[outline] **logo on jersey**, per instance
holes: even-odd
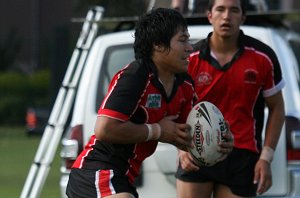
[[[151,108],[160,108],[161,106],[161,95],[159,94],[148,94],[147,102],[146,103],[146,107]]]
[[[198,74],[195,80],[195,84],[199,86],[207,85],[211,84],[212,80],[212,76],[209,73],[205,72],[201,72],[200,74],[199,72],[199,76]]]
[[[246,71],[245,69],[244,76],[244,82],[250,84],[256,84],[257,82],[257,78],[258,72],[255,70],[251,69],[247,69]]]

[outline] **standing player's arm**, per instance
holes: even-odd
[[[274,152],[276,148],[284,121],[285,112],[284,107],[284,102],[282,94],[282,90],[273,95],[264,97],[266,105],[267,105],[269,112],[266,125],[265,134],[264,146],[261,157],[266,160],[265,154],[266,152],[268,156],[269,151]],[[284,85],[284,81],[282,78],[281,73],[280,64],[276,55],[274,51],[267,46],[266,52],[272,61],[272,65],[266,72],[266,76],[265,89],[271,88],[275,80],[276,87],[280,87]],[[266,60],[264,65],[268,65],[269,61]],[[270,162],[272,160],[266,159]]]
[[[276,94],[272,96],[264,98],[267,106],[268,106],[269,110],[265,134],[265,139],[263,148],[261,153],[260,158],[256,164],[255,168],[254,183],[258,184],[257,191],[258,194],[261,194],[267,191],[272,185],[272,178],[271,167],[270,165],[272,161],[273,157],[280,135],[281,131],[284,121],[284,104],[282,95],[281,91]]]
[[[269,147],[274,150],[275,150],[281,133],[281,131],[284,121],[285,112],[284,107],[284,103],[282,93],[281,91],[276,94],[272,96],[264,98],[267,106],[269,110],[268,118],[266,127],[265,136],[264,147]]]

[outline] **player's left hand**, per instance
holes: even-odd
[[[270,163],[260,158],[256,164],[255,169],[254,181],[253,182],[258,185],[257,190],[257,194],[259,194],[259,195],[267,191],[272,185],[272,180],[271,165]]]
[[[226,140],[221,142],[220,142],[219,146],[220,146],[218,150],[220,152],[228,155],[233,150],[234,144],[234,137],[230,130],[230,128],[228,122],[226,122],[227,127],[227,131],[226,133],[222,133],[222,138]],[[223,159],[219,160],[217,161],[223,161],[221,160]],[[225,155],[224,160],[226,157]]]
[[[181,164],[182,169],[186,171],[196,171],[200,168],[199,167],[196,162],[193,158],[189,152],[181,151],[183,150],[178,150],[178,158]]]

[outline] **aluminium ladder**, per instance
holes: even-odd
[[[70,114],[83,68],[85,64],[89,51],[94,40],[97,35],[98,27],[98,23],[101,19],[104,11],[103,7],[96,6],[89,10],[87,14],[75,48],[72,55],[65,75],[61,86],[58,93],[47,124],[46,126],[32,165],[28,174],[22,191],[20,197],[23,198],[37,198],[39,197],[53,161],[57,148],[65,127],[66,122]]]

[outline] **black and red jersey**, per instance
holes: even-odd
[[[101,106],[98,111],[98,116],[105,116],[125,122],[129,120],[135,123],[155,123],[159,121],[164,117],[170,115],[180,115],[175,122],[185,123],[187,116],[191,109],[195,98],[193,83],[189,75],[185,73],[175,75],[174,86],[171,95],[168,97],[159,79],[155,65],[151,62],[134,61],[116,74],[113,78],[109,86],[108,92]],[[96,140],[95,135],[92,135],[90,140],[83,151],[74,163],[73,168],[81,168],[98,170],[99,169],[112,169],[120,174],[127,174],[131,183],[138,174],[142,161],[149,156],[155,151],[158,141],[151,141],[135,144],[114,144]],[[140,131],[132,131],[132,133],[137,133]]]
[[[195,85],[195,89],[198,96],[198,101],[209,101],[216,105],[221,111],[228,122],[235,139],[235,147],[243,149],[247,149],[256,152],[260,151],[261,143],[261,130],[263,122],[264,106],[263,97],[269,97],[279,92],[284,86],[279,62],[274,52],[270,47],[258,40],[243,34],[240,30],[239,43],[239,48],[232,60],[222,67],[215,58],[209,47],[209,39],[212,33],[209,34],[207,38],[195,44],[194,51],[190,56],[189,73],[193,78]],[[259,110],[259,114],[255,109]]]

